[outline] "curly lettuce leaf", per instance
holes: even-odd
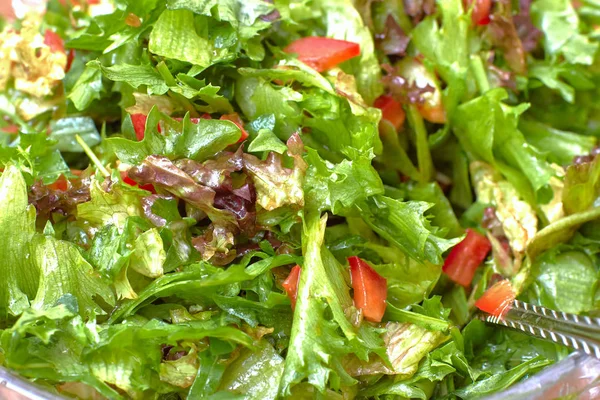
[[[381,71],[376,54],[372,34],[364,24],[361,16],[351,0],[323,0],[316,3],[323,14],[328,37],[359,43],[361,52],[360,56],[353,59],[346,63],[346,71],[355,76],[358,91],[364,98],[367,104],[372,104],[375,99],[382,93],[383,89],[381,82]]]
[[[0,177],[0,197],[4,200],[0,207],[0,247],[5,258],[0,265],[0,274],[3,278],[0,284],[0,321],[5,322],[9,315],[17,316],[29,307],[29,301],[35,297],[39,279],[39,269],[32,256],[31,240],[35,233],[35,208],[28,205],[27,187],[22,174],[17,166],[9,164]]]
[[[464,13],[461,0],[448,0],[439,3],[442,16],[442,25],[439,26],[436,15],[429,15],[413,29],[410,36],[417,49],[424,55],[426,59],[434,65],[436,70],[447,84],[444,95],[444,103],[449,121],[460,120],[454,113],[454,109],[469,90],[469,46],[468,39],[470,20],[468,14]]]
[[[375,195],[357,206],[365,222],[379,235],[411,257],[420,262],[427,261],[435,265],[441,265],[443,261],[442,254],[461,240],[460,238],[446,239],[438,236],[435,230],[423,214],[432,206],[428,203],[412,201],[408,202],[403,202],[381,195]]]
[[[502,104],[509,94],[503,89],[499,88],[488,91],[483,95],[459,106],[456,111],[455,133],[464,149],[474,157],[493,165],[507,175],[508,180],[518,179],[505,166],[509,167],[518,171],[526,178],[542,204],[547,203],[552,197],[553,192],[549,184],[550,179],[557,174],[536,149],[527,143],[517,126],[519,116],[527,105],[512,107]]]
[[[144,139],[140,141],[126,139],[121,137],[113,137],[106,140],[113,151],[121,161],[134,165],[139,163],[149,156],[159,154],[171,159],[188,158],[198,161],[203,161],[229,146],[237,142],[241,136],[241,131],[236,125],[229,121],[201,119],[196,123],[192,123],[187,114],[181,123],[172,119],[160,112],[157,108],[153,108],[147,119]],[[159,124],[161,121],[165,124],[159,133]]]
[[[545,51],[549,57],[555,58],[562,55],[569,63],[591,65],[598,49],[598,43],[593,42],[581,31],[579,17],[571,2],[567,0],[541,0],[533,3],[531,10],[533,21],[544,34],[543,39]]]
[[[48,308],[53,306],[66,296],[72,296],[77,304],[77,309],[83,318],[87,319],[96,315],[105,313],[93,298],[100,298],[110,306],[114,306],[114,297],[112,291],[100,278],[89,263],[85,260],[75,245],[66,241],[58,240],[51,236],[44,235],[35,237],[33,243],[34,252],[33,256],[40,270],[40,279],[37,294],[32,303],[32,308]]]
[[[304,261],[298,287],[298,294],[289,346],[284,370],[280,384],[280,394],[290,395],[292,386],[299,383],[305,379],[321,392],[325,391],[329,381],[335,387],[354,384],[354,379],[343,369],[340,358],[347,354],[353,354],[365,362],[372,351],[383,356],[383,344],[377,334],[364,325],[359,329],[351,324],[345,313],[352,303],[340,266],[335,259],[323,246],[323,238],[325,230],[326,217],[320,218],[318,213],[312,212],[305,216],[303,235],[303,245]],[[331,313],[332,319],[326,318],[326,313]]]

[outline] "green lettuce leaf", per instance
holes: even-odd
[[[78,217],[88,221],[95,226],[114,225],[119,229],[123,228],[128,217],[133,216],[143,216],[139,191],[127,185],[121,184],[113,185],[110,192],[103,190],[100,183],[97,179],[93,179],[90,188],[91,199],[89,202],[78,204],[77,209]]]
[[[317,3],[323,15],[327,29],[327,36],[332,38],[354,42],[360,44],[361,55],[345,63],[347,66],[346,71],[355,76],[358,91],[363,97],[366,103],[371,104],[381,94],[383,90],[381,82],[381,70],[376,55],[372,34],[364,24],[361,16],[351,0],[324,0]]]
[[[305,216],[303,235],[303,245],[304,261],[299,281],[297,300],[289,346],[279,390],[282,395],[290,395],[292,386],[306,379],[322,393],[330,380],[335,388],[341,384],[350,385],[356,383],[341,365],[341,358],[347,354],[354,354],[361,360],[367,360],[369,353],[374,352],[382,355],[383,345],[379,336],[364,326],[360,330],[353,326],[345,315],[345,311],[352,303],[340,266],[335,259],[323,246],[323,236],[325,231],[326,217],[320,218],[318,213],[313,212]],[[326,313],[331,313],[332,319],[326,318]],[[313,333],[320,332],[319,336]]]
[[[580,31],[579,17],[570,1],[566,0],[544,0],[533,3],[531,11],[534,23],[540,28],[544,34],[544,47],[548,57],[556,58],[561,55],[570,63],[575,64],[584,64],[589,65],[593,63],[598,47],[598,43],[594,43],[585,35]]]
[[[442,254],[461,240],[460,238],[446,239],[439,237],[423,214],[432,206],[426,203],[413,201],[409,202],[402,202],[385,196],[377,195],[370,198],[358,206],[364,221],[378,234],[416,260],[422,262],[427,261],[435,265],[441,265],[443,261]]]
[[[64,296],[73,296],[82,317],[86,319],[104,312],[93,298],[100,298],[110,306],[114,306],[114,297],[112,292],[109,288],[99,277],[92,267],[83,257],[75,245],[66,241],[58,240],[51,236],[44,235],[35,237],[32,244],[35,250],[33,256],[41,273],[37,294],[32,303],[32,307],[42,309],[51,307],[58,303]]]
[[[236,125],[229,121],[201,119],[196,123],[192,123],[187,115],[180,123],[161,113],[157,108],[153,108],[147,119],[144,139],[139,141],[116,137],[108,138],[107,142],[113,151],[121,161],[133,165],[138,164],[151,155],[161,154],[172,159],[183,158],[188,158],[198,161],[203,161],[221,151],[228,146],[237,142],[241,135],[241,131]],[[162,133],[158,131],[158,125],[162,121],[166,124]]]
[[[502,173],[507,173],[507,169],[501,164],[505,164],[519,171],[527,178],[533,190],[538,196],[538,200],[543,204],[550,200],[553,192],[548,183],[556,173],[539,153],[536,149],[526,143],[522,133],[518,129],[517,125],[519,116],[524,110],[524,106],[510,107],[502,103],[508,97],[505,89],[494,89],[481,96],[459,106],[455,114],[455,133],[464,149],[476,158],[491,164],[500,169]],[[513,174],[509,174],[508,179],[514,180]]]
[[[4,324],[9,315],[17,316],[29,307],[29,303],[35,296],[39,280],[39,269],[34,260],[30,243],[35,231],[35,208],[28,205],[27,188],[24,178],[16,165],[8,165],[0,178],[0,197],[4,200],[0,208],[0,247],[5,257],[0,267],[0,274],[4,277],[0,283],[0,321]]]
[[[532,267],[534,281],[532,289],[541,304],[549,308],[561,311],[578,314],[595,310],[595,295],[599,276],[592,259],[585,252],[574,249],[558,249],[549,250],[549,251],[538,257]]]
[[[222,379],[219,386],[219,389],[228,393],[233,394],[243,395],[245,399],[266,400],[273,400],[277,398],[279,380],[283,372],[284,364],[284,360],[267,341],[263,339],[257,345],[256,351],[244,350],[240,356],[224,371]]]

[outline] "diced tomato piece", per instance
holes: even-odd
[[[471,16],[474,25],[486,25],[490,23],[490,13],[492,5],[492,0],[468,0],[464,1],[465,10],[472,6],[473,8]]]
[[[443,270],[451,280],[461,285],[466,287],[470,285],[477,268],[484,260],[491,249],[491,244],[487,237],[471,229],[467,229],[467,234],[465,238],[453,248],[444,263]]]
[[[354,290],[354,303],[356,307],[362,310],[364,318],[373,322],[381,322],[386,309],[387,287],[387,280],[381,276],[364,261],[356,256],[348,257],[352,281],[352,286]]]
[[[44,39],[44,44],[51,48],[51,52],[61,52],[65,53],[64,42],[62,38],[56,33],[50,29],[46,29]]]
[[[246,130],[244,129],[242,120],[241,119],[237,113],[234,113],[230,114],[226,114],[221,116],[220,119],[223,120],[227,120],[232,122],[238,126],[238,127],[241,131],[241,136],[239,140],[238,139],[238,143],[243,141],[248,138],[248,134]]]
[[[332,68],[343,62],[360,55],[360,48],[359,44],[347,41],[321,37],[307,37],[296,40],[283,50],[287,53],[294,53],[298,55],[298,59],[318,71],[322,72]]]
[[[496,283],[491,287],[475,302],[475,306],[482,311],[497,317],[501,318],[509,311],[511,306],[516,297],[516,294],[509,280],[503,280]]]
[[[382,110],[382,118],[390,122],[396,129],[398,131],[402,129],[405,119],[405,113],[400,103],[395,100],[392,96],[387,95],[383,95],[378,98],[374,101],[374,106]]]
[[[142,141],[144,138],[147,116],[143,114],[132,114],[130,115],[135,132],[138,141]]]
[[[286,279],[282,284],[283,287],[291,301],[292,305],[292,309],[295,309],[297,298],[297,294],[301,270],[301,266],[295,265],[292,269],[290,273]]]

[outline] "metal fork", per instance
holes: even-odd
[[[515,300],[510,310],[501,318],[485,314],[479,314],[480,319],[487,322],[512,328],[533,336],[555,342],[585,353],[600,359],[600,318],[595,318],[557,311]]]

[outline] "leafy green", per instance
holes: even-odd
[[[594,300],[598,279],[598,271],[592,259],[582,251],[564,249],[549,250],[538,258],[532,268],[534,272],[534,289],[540,301],[544,306],[561,311],[579,314],[594,309]]]
[[[542,0],[534,3],[532,7],[532,14],[534,23],[544,32],[544,47],[547,54],[552,57],[556,57],[561,54],[568,62],[574,64],[592,64],[599,45],[593,42],[580,31],[579,26],[579,18],[571,3],[566,0]]]
[[[435,265],[442,265],[442,253],[457,243],[460,239],[444,239],[438,236],[433,232],[428,220],[422,216],[431,205],[421,202],[402,202],[383,196],[373,196],[366,202],[359,206],[363,219],[373,230],[407,254],[419,261],[427,261]]]
[[[242,395],[248,399],[277,399],[277,393],[279,380],[283,372],[284,360],[266,340],[262,340],[258,345],[255,351],[245,350],[224,372],[220,385],[220,389],[230,393]]]
[[[77,142],[74,135],[79,135],[86,144],[91,147],[95,146],[100,143],[101,139],[93,120],[87,117],[75,117],[73,118],[66,118],[60,119],[52,123],[50,127],[51,134],[50,137],[57,141],[56,146],[57,149],[64,152],[83,152],[82,148]]]
[[[280,394],[289,395],[292,386],[306,378],[311,384],[321,391],[325,390],[327,383],[331,380],[334,386],[355,383],[341,365],[341,357],[349,353],[354,354],[363,360],[367,360],[369,352],[382,353],[382,340],[367,327],[357,330],[346,317],[344,310],[352,303],[340,267],[332,256],[322,248],[326,219],[313,212],[305,216],[303,232],[304,238],[303,252],[305,261],[300,275],[296,307],[286,362],[280,386]],[[328,320],[325,316],[325,312],[330,312],[333,318]],[[314,335],[318,331],[322,334]]]
[[[77,304],[77,308],[81,314],[86,319],[94,315],[103,314],[102,310],[94,300],[94,296],[103,300],[109,305],[114,305],[114,300],[112,292],[96,275],[91,266],[82,256],[75,245],[65,241],[58,240],[49,235],[35,237],[33,244],[35,249],[33,256],[40,271],[40,276],[38,292],[32,303],[33,308],[46,308],[54,306],[65,296],[73,296]]]
[[[548,183],[555,172],[533,147],[527,144],[517,126],[519,116],[524,110],[524,106],[510,107],[501,102],[508,97],[505,89],[494,89],[481,96],[458,107],[456,114],[456,127],[455,132],[461,144],[466,151],[481,160],[501,168],[502,172],[506,171],[499,162],[504,163],[511,167],[519,170],[528,180],[534,191],[538,194],[538,198],[542,204],[549,201],[548,192],[552,193]]]
[[[349,61],[347,71],[355,76],[358,91],[364,98],[367,104],[371,104],[382,92],[380,67],[374,51],[375,47],[373,42],[373,38],[368,28],[364,26],[361,16],[354,6],[352,1],[348,0],[325,0],[317,3],[321,9],[327,30],[327,36],[360,44],[361,51],[361,55]]]
[[[38,285],[39,269],[33,259],[30,242],[35,232],[35,209],[27,204],[27,188],[23,176],[16,165],[8,165],[0,178],[0,196],[3,200],[0,210],[0,243],[5,259],[1,264],[3,280],[0,284],[0,321],[5,322],[9,315],[18,316],[29,307],[29,303],[35,296]]]
[[[234,124],[228,121],[201,119],[196,124],[190,121],[189,116],[185,117],[181,123],[170,118],[160,112],[154,107],[148,116],[144,138],[141,142],[117,137],[110,138],[106,141],[120,160],[130,164],[137,164],[150,155],[160,154],[173,159],[182,158],[188,158],[199,161],[204,160],[238,141],[241,135],[240,129]],[[166,131],[160,132],[158,127],[162,120],[166,126]]]

